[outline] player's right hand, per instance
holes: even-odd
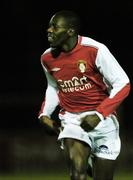
[[[60,128],[59,124],[55,121],[51,119],[47,116],[41,116],[40,119],[41,122],[45,127],[48,133],[49,132],[50,134],[50,130],[51,131],[58,135],[60,133],[60,129],[58,128]]]

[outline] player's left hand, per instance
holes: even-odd
[[[88,132],[94,129],[99,123],[101,121],[97,114],[92,114],[94,115],[88,115],[82,118],[81,119],[81,126],[84,130]]]

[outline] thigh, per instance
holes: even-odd
[[[114,172],[116,164],[116,160],[103,159],[103,158],[96,157],[94,158],[93,167],[93,177],[94,179],[92,180],[113,180]]]
[[[91,150],[90,146],[86,143],[78,140],[69,138],[65,138],[64,141],[64,148],[67,160],[68,160],[70,166],[72,164],[78,167],[82,167],[81,166],[85,168],[86,168],[86,167],[88,163],[88,158],[90,154]]]

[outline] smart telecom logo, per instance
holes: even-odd
[[[79,91],[83,91],[91,88],[92,86],[90,82],[88,82],[88,80],[86,76],[84,76],[80,78],[76,77],[74,77],[70,80],[68,80],[64,81],[60,79],[59,78],[58,83],[63,92],[67,93],[70,92]]]

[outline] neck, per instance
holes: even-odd
[[[71,49],[74,49],[77,44],[78,40],[78,36],[72,36],[74,37],[70,37],[67,41],[68,42],[64,42],[66,43],[62,46],[62,51],[65,52],[69,52],[73,50]]]

